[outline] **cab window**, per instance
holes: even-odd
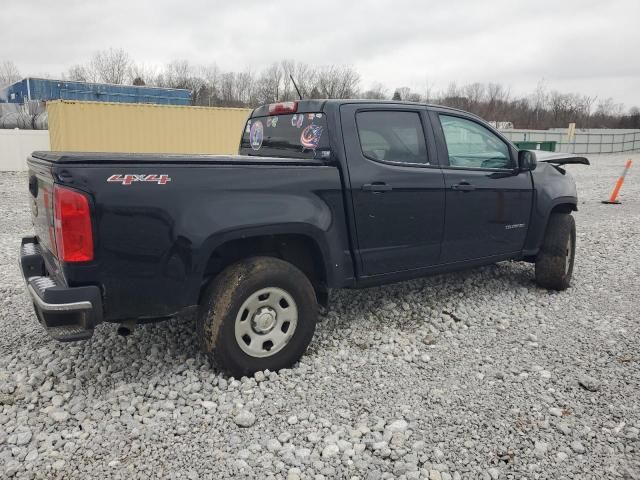
[[[508,145],[492,132],[478,123],[459,117],[440,115],[440,120],[444,134],[448,152],[449,166],[458,167],[504,169],[511,169],[513,166]]]
[[[421,121],[418,112],[387,111],[364,111],[356,113],[356,119],[361,148],[363,155],[373,160],[408,163],[413,164],[427,164],[427,156],[425,139]]]

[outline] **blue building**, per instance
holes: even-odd
[[[73,81],[32,78],[26,78],[0,90],[0,102],[23,104],[28,101],[70,100],[116,102],[125,103],[162,104],[171,105],[191,105],[191,90],[154,87],[108,84],[92,83]]]

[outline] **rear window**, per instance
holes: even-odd
[[[298,113],[296,114],[271,116],[267,117],[256,117],[248,119],[242,138],[240,148],[240,154],[246,155],[284,157],[291,158],[325,158],[329,151],[329,143],[326,122],[326,116],[322,113]]]

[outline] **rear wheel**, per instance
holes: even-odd
[[[539,286],[550,289],[559,290],[564,290],[569,287],[574,265],[576,232],[574,219],[570,214],[562,213],[553,213],[550,218],[541,249],[537,256],[535,269],[536,281]]]
[[[266,257],[256,257],[239,262],[225,269],[208,287],[203,296],[198,317],[198,333],[202,350],[209,355],[219,367],[235,376],[249,375],[259,370],[269,369],[273,371],[290,366],[302,356],[312,338],[316,324],[318,308],[314,290],[308,278],[297,268],[291,264],[276,258]]]

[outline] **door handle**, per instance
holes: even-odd
[[[452,185],[451,188],[452,190],[461,191],[472,191],[476,189],[475,185],[473,185],[465,181],[463,181],[455,185]]]
[[[362,189],[363,191],[374,192],[384,192],[391,191],[393,187],[382,182],[374,182],[376,183],[362,185]]]

